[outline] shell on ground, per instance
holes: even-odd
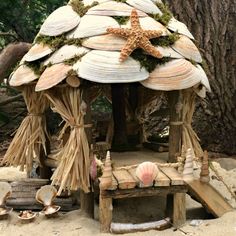
[[[132,6],[137,9],[142,11],[146,13],[155,14],[159,14],[161,17],[162,13],[161,10],[150,0],[127,0],[126,3]]]
[[[89,9],[86,15],[92,15],[109,16],[130,16],[131,12],[134,8],[124,3],[120,2],[108,1],[95,6]],[[142,17],[147,16],[147,14],[141,11],[137,10],[138,16]]]
[[[149,77],[149,73],[143,68],[141,68],[139,63],[130,57],[124,62],[119,62],[120,52],[109,51],[105,51],[93,50],[86,54],[73,68],[81,78],[100,83],[124,83],[135,82],[144,80]]]
[[[68,73],[72,68],[71,66],[63,64],[64,63],[60,63],[58,64],[52,65],[52,66],[45,69],[45,70],[40,77],[36,85],[35,90],[36,91],[40,91],[48,89],[58,84],[64,80],[67,77]]]
[[[24,221],[26,221],[34,219],[36,217],[36,213],[31,211],[32,210],[24,210],[26,211],[21,211],[18,216],[18,218]]]
[[[141,182],[144,186],[152,186],[155,179],[158,173],[158,168],[154,163],[150,162],[144,162],[140,164],[139,164],[136,170],[136,175]]]
[[[185,24],[177,20],[173,17],[172,17],[169,22],[167,26],[167,28],[175,32],[177,32],[186,36],[192,39],[194,39],[193,35],[190,32]]]
[[[36,196],[36,200],[45,206],[51,206],[53,201],[56,197],[57,193],[57,191],[55,187],[51,185],[46,185],[44,186],[43,186],[37,191]]]
[[[124,46],[126,44],[126,40],[120,37],[110,34],[106,34],[104,35],[95,36],[84,40],[82,43],[82,45],[88,48],[96,49],[100,50],[113,51],[121,50]]]
[[[170,33],[165,26],[153,19],[154,18],[148,17],[143,17],[139,18],[139,21],[142,29],[147,30],[161,30],[163,32],[162,35],[162,36],[166,36],[170,34]],[[124,27],[126,27],[130,28],[131,24],[130,23],[130,19]]]
[[[40,43],[41,44],[36,44],[32,46],[30,50],[29,50],[26,55],[25,53],[24,59],[25,61],[30,62],[35,61],[44,57],[48,55],[54,51],[48,46]]]
[[[172,46],[173,49],[182,55],[186,58],[194,61],[198,63],[200,63],[202,62],[202,58],[198,49],[192,41],[192,40],[187,37],[183,35],[180,36],[180,37]]]
[[[51,206],[47,206],[43,208],[42,213],[46,215],[47,216],[52,215],[59,211],[61,207],[60,206],[52,205],[53,206],[49,205]]]
[[[111,17],[107,16],[106,16],[86,15],[82,17],[81,20],[80,24],[71,32],[67,35],[67,38],[82,38],[99,35],[106,34],[107,32],[107,28],[110,27],[118,28],[120,27],[117,21]]]
[[[10,86],[16,87],[19,86],[30,83],[31,82],[39,78],[39,76],[29,67],[23,64],[18,68],[17,69],[10,77],[10,81],[9,82]]]
[[[43,65],[53,64],[57,64],[69,59],[73,58],[73,57],[82,55],[87,53],[88,51],[89,53],[89,49],[84,48],[86,47],[81,47],[74,45],[65,45],[63,46],[51,55],[48,59],[44,61]]]
[[[12,191],[11,185],[9,183],[5,182],[0,182],[0,206],[3,206],[6,199],[11,195]]]
[[[201,82],[201,80],[205,78],[200,68],[197,67],[188,61],[184,59],[174,59],[162,65],[158,65],[152,72],[147,80],[141,82],[143,86],[144,86],[151,89],[158,90],[170,91],[171,90],[179,90],[189,88]]]
[[[71,6],[67,5],[68,6],[63,6],[57,9],[52,13],[50,14],[41,27],[39,34],[50,36],[57,36],[69,31],[73,29],[79,24],[80,20],[80,16],[73,10]]]

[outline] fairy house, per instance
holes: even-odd
[[[194,109],[194,98],[198,95],[204,98],[206,91],[210,91],[208,79],[202,67],[202,58],[194,42],[194,38],[185,25],[175,18],[161,0],[99,0],[95,2],[91,0],[70,0],[68,4],[57,9],[46,19],[35,39],[31,48],[21,61],[18,67],[10,77],[9,84],[21,90],[27,106],[28,113],[19,128],[4,158],[3,162],[8,165],[19,166],[23,169],[31,170],[33,161],[38,161],[43,166],[49,154],[57,159],[59,163],[51,178],[54,185],[60,186],[59,192],[65,189],[76,190],[80,188],[86,193],[91,191],[91,183],[89,173],[91,162],[91,145],[93,141],[91,137],[90,103],[102,93],[112,100],[114,127],[113,142],[125,140],[126,103],[127,85],[134,85],[133,93],[129,91],[135,99],[135,105],[131,106],[141,125],[142,119],[140,111],[152,101],[158,98],[158,91],[162,91],[168,94],[170,113],[169,161],[174,162],[181,146],[193,149],[196,157],[202,156],[202,151],[196,135],[191,126],[191,122]],[[60,139],[69,127],[69,134],[63,146],[55,153],[51,153],[46,144],[51,141],[46,128],[45,110],[49,108],[60,114],[65,123],[60,134]]]

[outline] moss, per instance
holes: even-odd
[[[119,2],[126,3],[126,0],[115,0],[113,1]]]
[[[76,72],[77,71],[75,71],[72,69],[68,71],[67,76],[78,76]]]
[[[179,38],[179,34],[177,33],[173,33],[167,36],[162,36],[158,38],[155,38],[150,40],[153,45],[159,45],[157,46],[167,47],[173,45]]]
[[[120,24],[118,25],[123,25],[127,23],[129,19],[129,17],[125,16],[112,16],[112,18],[113,18]]]
[[[156,6],[160,9],[163,14],[162,15],[158,14],[149,14],[149,16],[153,18],[157,21],[161,23],[166,26],[166,24],[167,26],[170,20],[173,16],[169,9],[167,5],[160,3],[156,3]]]
[[[65,63],[63,64],[69,65],[73,65],[74,64],[82,58],[85,54],[84,52],[83,54],[74,56],[75,57],[62,61]]]
[[[43,66],[41,62],[41,60],[37,60],[39,61],[27,62],[25,60],[24,64],[33,70],[36,75],[41,75],[46,68],[46,66]]]
[[[77,12],[80,17],[84,16],[91,7],[98,5],[98,2],[95,1],[90,5],[85,6],[82,0],[74,0],[69,3],[72,7],[75,12]]]
[[[157,67],[155,66],[163,64],[171,60],[169,57],[164,57],[160,59],[154,57],[150,55],[147,55],[143,53],[142,49],[137,49],[132,52],[131,57],[136,60],[141,64],[141,67],[143,67],[149,72],[151,72]]]

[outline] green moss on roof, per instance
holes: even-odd
[[[167,26],[170,20],[173,16],[169,9],[170,8],[166,5],[161,3],[156,3],[156,6],[160,9],[163,14],[162,15],[158,14],[148,14],[149,16],[153,18],[157,21],[161,23],[166,26]]]
[[[82,53],[84,54],[74,56],[74,57],[63,61],[64,64],[69,65],[73,65],[74,64],[82,58],[86,53]]]
[[[24,64],[33,70],[35,74],[40,76],[44,71],[46,68],[51,66],[53,64],[49,63],[48,65],[43,65],[42,60],[36,60],[38,61],[29,62],[25,61]]]
[[[126,3],[126,0],[115,0],[113,1],[119,2]]]
[[[166,36],[162,36],[158,38],[155,38],[150,40],[153,45],[161,46],[163,47],[167,47],[173,45],[179,38],[179,34],[177,33],[171,33],[171,34]]]
[[[82,0],[73,0],[68,4],[70,4],[75,12],[77,12],[80,17],[84,16],[90,8],[95,6],[98,5],[98,2],[95,1],[90,5],[85,6]]]
[[[113,18],[120,24],[118,25],[123,25],[127,23],[129,19],[129,16],[112,16],[112,18]]]
[[[75,70],[72,69],[68,71],[67,76],[78,76]]]

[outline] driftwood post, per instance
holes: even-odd
[[[80,191],[80,198],[81,210],[89,216],[89,217],[94,218],[94,194],[92,191],[88,193],[85,193],[81,188]],[[87,110],[86,114],[84,118],[84,124],[91,124],[91,110],[89,98],[88,93],[88,88],[86,85],[83,90],[83,100],[86,104],[87,106]],[[92,141],[92,129],[93,128],[89,127],[85,129],[89,145],[89,147],[91,147]]]
[[[169,152],[168,161],[171,162],[176,162],[177,157],[178,156],[176,155],[181,153],[181,149],[182,141],[181,143],[182,131],[182,125],[183,127],[182,120],[182,95],[181,91],[172,91],[168,92],[168,101],[170,112],[170,119],[169,124],[170,128],[169,133]],[[180,193],[182,194],[176,193],[178,194],[171,195],[167,195],[167,203],[166,212],[168,216],[172,216],[173,214],[173,222],[176,227],[177,227],[184,223],[186,219],[185,198],[185,193]]]

